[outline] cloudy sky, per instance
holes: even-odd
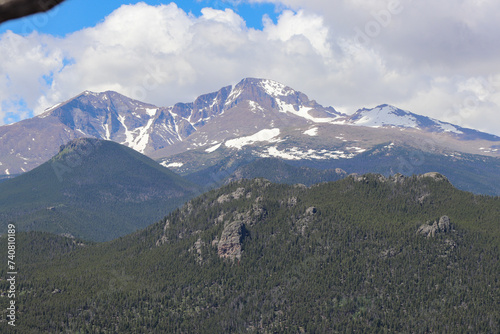
[[[198,96],[238,82],[247,76],[274,79],[306,94],[320,103],[346,113],[386,103],[430,117],[500,135],[500,19],[500,2],[493,0],[219,0],[166,1],[68,0],[63,5],[49,12],[0,25],[0,126],[40,114],[47,108],[87,90],[96,91],[114,90],[131,97],[160,106],[168,106],[178,102],[189,102]]]

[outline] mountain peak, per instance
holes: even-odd
[[[5,183],[0,183],[0,212],[12,214],[6,221],[14,220],[20,229],[32,229],[33,221],[32,217],[36,217],[38,229],[56,233],[69,233],[74,236],[96,241],[105,241],[134,231],[161,217],[198,193],[198,188],[194,185],[151,159],[128,147],[114,142],[90,138],[78,138],[61,147],[59,152],[53,158],[36,168]],[[30,209],[25,209],[26,204]]]
[[[500,141],[500,137],[493,135],[480,132],[476,130],[464,128],[429,117],[420,115],[386,104],[383,104],[371,109],[364,108],[357,111],[349,117],[345,124],[377,128],[382,127],[388,127],[411,128],[428,132],[441,133],[448,133],[463,140],[474,140],[478,139],[492,141]]]
[[[289,87],[279,82],[272,80],[268,79],[256,78],[245,78],[236,85],[234,89],[243,89],[246,87],[251,86],[260,88],[268,95],[275,98],[284,96],[288,96],[296,93],[296,91]]]
[[[431,133],[447,136],[453,141],[460,140],[451,146],[447,144],[450,151],[473,153],[497,156],[500,152],[498,147],[499,137],[464,128],[406,111],[384,103],[372,109],[363,108],[350,116],[337,112],[333,107],[324,107],[301,92],[274,80],[248,77],[234,85],[223,87],[217,91],[201,95],[192,102],[180,103],[166,107],[160,107],[132,99],[113,91],[97,93],[87,90],[71,99],[49,108],[42,114],[32,119],[25,120],[8,127],[0,127],[0,175],[13,175],[31,170],[56,154],[61,145],[80,137],[90,137],[114,141],[132,148],[139,152],[161,158],[188,150],[209,149],[222,144],[225,140],[250,138],[264,130],[280,131],[285,141],[294,132],[307,135],[307,143],[317,135],[325,146],[329,135],[337,141],[330,144],[336,148],[328,152],[346,152],[368,148],[353,143],[369,137],[378,144],[385,143],[388,130],[392,141],[396,130],[406,130],[426,136]],[[373,131],[352,126],[359,126],[385,129]],[[465,151],[463,146],[465,140],[469,141]],[[343,147],[346,142],[352,142],[349,146]],[[474,143],[477,139],[483,142]]]
[[[416,119],[412,113],[403,110],[387,104],[383,104],[371,109],[364,108],[357,111],[350,117],[348,123],[355,125],[374,127],[389,126],[412,127],[416,127],[417,125]]]

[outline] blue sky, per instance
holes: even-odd
[[[47,13],[42,13],[19,19],[10,21],[0,26],[0,34],[10,30],[18,34],[28,34],[35,30],[41,33],[49,34],[61,37],[65,35],[82,29],[86,27],[91,27],[102,21],[117,8],[124,4],[135,4],[139,2],[144,2],[150,5],[155,6],[172,2],[173,1],[131,1],[109,0],[67,0]],[[184,11],[192,13],[198,17],[202,8],[209,7],[222,10],[229,8],[233,10],[245,19],[247,27],[262,29],[262,19],[263,15],[268,15],[271,19],[276,20],[278,13],[273,3],[241,3],[237,4],[233,2],[217,0],[216,1],[202,0],[184,0],[176,2],[177,6],[183,9]]]
[[[304,93],[321,104],[349,114],[361,108],[387,104],[458,125],[500,135],[500,20],[496,17],[500,10],[500,2],[493,0],[330,0],[213,0],[173,1],[68,0],[51,11],[0,25],[0,126],[40,114],[53,105],[71,98],[86,90],[97,91],[113,90],[130,97],[160,106],[169,106],[179,102],[190,102],[198,96],[238,82],[245,77],[256,77],[276,80]]]

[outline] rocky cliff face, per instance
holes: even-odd
[[[242,221],[235,221],[225,225],[224,229],[218,242],[217,248],[219,257],[228,259],[233,260],[240,260],[241,256],[242,248],[242,242],[246,234],[246,230],[245,225]]]
[[[437,233],[438,234],[443,233],[447,233],[451,231],[452,229],[452,225],[450,224],[450,220],[448,216],[442,216],[437,222],[437,220],[432,223],[428,222],[427,223],[422,225],[418,228],[417,233],[418,234],[422,235],[428,238],[435,237]]]

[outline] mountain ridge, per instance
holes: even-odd
[[[243,140],[264,131],[280,132],[273,140],[291,143],[285,151],[277,145],[258,155],[262,157],[279,156],[286,160],[322,156],[331,159],[346,159],[358,153],[385,142],[387,137],[399,138],[394,144],[405,143],[418,149],[424,143],[430,141],[445,154],[464,153],[496,157],[500,157],[499,145],[500,137],[460,127],[386,105],[381,105],[371,109],[363,108],[350,115],[343,114],[330,107],[323,107],[303,93],[275,81],[267,79],[246,78],[233,86],[226,86],[215,92],[201,95],[192,102],[175,104],[169,107],[160,107],[132,99],[112,91],[97,93],[86,91],[69,100],[48,108],[43,114],[11,125],[0,127],[0,176],[5,177],[26,172],[46,161],[56,153],[59,146],[79,137],[92,137],[119,142],[166,164],[173,163],[169,157],[193,150],[209,151],[220,145],[224,146],[229,140]],[[302,153],[298,155],[291,151],[295,146]],[[308,155],[310,142],[314,152]],[[254,144],[266,143],[265,140]]]

